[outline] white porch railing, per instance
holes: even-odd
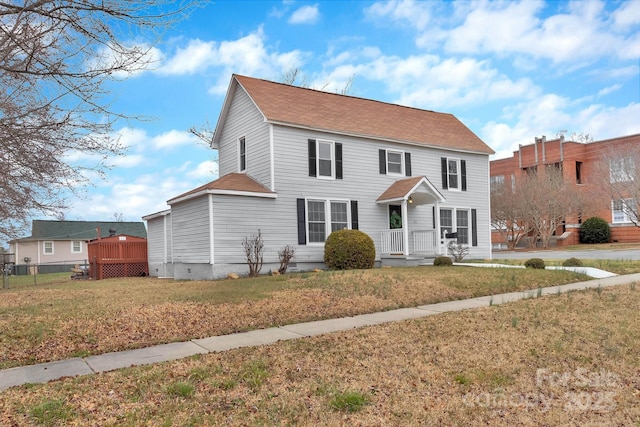
[[[409,248],[409,254],[434,254],[437,252],[438,242],[437,235],[435,230],[418,230],[410,232],[410,240],[413,246]],[[382,254],[386,255],[393,254],[404,254],[404,229],[394,229],[392,230],[386,230],[381,232],[381,246]]]
[[[403,229],[394,229],[392,230],[386,230],[381,232],[381,244],[382,254],[404,254],[404,246]]]
[[[413,253],[425,253],[432,254],[436,253],[438,242],[437,235],[435,230],[417,230],[412,232],[413,240]]]

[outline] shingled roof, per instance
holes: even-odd
[[[35,240],[90,240],[98,238],[97,230],[100,229],[100,237],[108,237],[110,233],[109,230],[115,230],[117,235],[128,235],[146,238],[147,234],[144,222],[74,221],[42,220],[32,220],[32,235],[18,241]]]
[[[244,89],[268,122],[329,132],[433,147],[437,147],[486,154],[494,154],[493,150],[452,114],[435,112],[367,99],[310,89],[233,74],[232,80],[225,104],[229,102],[238,84]],[[227,106],[224,106],[218,125],[224,122]],[[213,142],[214,147],[218,142],[219,132],[216,132]]]
[[[246,174],[242,173],[230,173],[222,177],[175,197],[167,202],[170,204],[208,193],[215,194],[221,194],[240,195],[261,197],[275,197],[276,194]]]

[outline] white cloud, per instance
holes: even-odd
[[[208,160],[200,163],[193,169],[188,171],[185,175],[192,179],[201,179],[207,182],[216,179],[218,176],[218,161]]]
[[[614,84],[614,85],[604,88],[599,91],[598,92],[598,97],[604,96],[611,93],[615,92],[621,89],[623,85],[619,84]]]
[[[300,8],[293,12],[288,21],[291,24],[312,24],[318,21],[320,15],[317,3],[314,5],[310,5],[304,6]]]
[[[430,2],[417,2],[413,0],[393,0],[385,2],[378,2],[369,7],[364,10],[366,16],[377,21],[384,21],[390,17],[392,20],[404,24],[408,23],[412,27],[418,30],[424,30],[431,21]]]
[[[616,11],[611,14],[614,22],[614,28],[620,31],[624,31],[640,24],[640,3],[636,0],[629,0],[622,3],[620,7]]]
[[[261,27],[254,32],[235,40],[214,41],[190,40],[185,48],[180,48],[155,71],[160,74],[176,76],[199,73],[203,73],[211,69],[215,69],[215,82],[208,92],[217,95],[223,95],[226,91],[231,74],[235,73],[253,76],[262,76],[270,78],[282,71],[300,67],[304,60],[305,55],[302,51],[296,50],[285,52],[270,52],[269,47],[265,45],[266,35]]]
[[[151,142],[155,148],[171,148],[184,145],[194,145],[200,142],[198,138],[194,135],[189,132],[185,131],[171,130],[158,135],[151,138]]]

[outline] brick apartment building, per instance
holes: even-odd
[[[548,141],[544,136],[535,139],[533,144],[521,145],[512,157],[490,161],[490,174],[492,184],[511,186],[519,176],[527,171],[536,170],[543,165],[561,167],[563,178],[574,186],[576,192],[581,192],[588,197],[589,205],[581,214],[577,212],[567,212],[563,225],[556,230],[556,244],[561,246],[579,243],[580,222],[590,217],[597,216],[606,220],[611,226],[612,238],[613,242],[640,242],[640,228],[633,223],[634,213],[625,209],[620,199],[625,198],[627,205],[633,205],[636,215],[638,211],[638,187],[640,183],[640,133],[616,138],[591,142],[578,142],[566,140],[562,137]],[[492,243],[494,247],[501,247],[504,243],[502,236],[496,230],[492,230]],[[624,188],[627,193],[615,197],[608,189],[612,181],[619,187]]]

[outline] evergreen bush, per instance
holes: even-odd
[[[580,242],[583,243],[593,244],[598,243],[608,243],[611,238],[611,230],[607,221],[599,217],[590,217],[582,225],[580,229]]]
[[[525,261],[525,268],[541,269],[545,269],[545,265],[544,260],[543,260],[539,258],[532,258]]]
[[[573,257],[566,260],[562,263],[562,266],[569,267],[578,267],[583,266],[583,265],[582,261],[574,257]]]
[[[454,264],[453,263],[452,259],[446,256],[439,256],[434,259],[433,265],[436,266],[451,266]]]
[[[332,270],[365,269],[373,268],[375,261],[375,246],[373,241],[370,236],[363,232],[358,230],[345,230],[334,231],[330,234],[325,243],[324,254],[324,261],[327,267]]]

